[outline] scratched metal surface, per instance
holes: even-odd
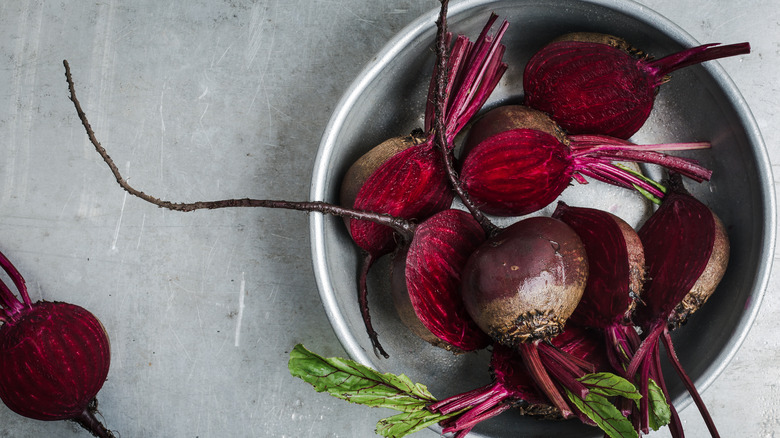
[[[435,0],[229,1],[157,1],[49,2],[24,0],[0,3],[0,247],[25,274],[33,299],[69,301],[93,311],[103,322],[112,339],[112,369],[98,400],[106,424],[124,437],[372,437],[375,421],[389,413],[351,405],[314,392],[309,386],[288,376],[287,352],[299,341],[324,355],[345,355],[320,305],[311,266],[307,215],[293,211],[237,210],[173,213],[124,195],[89,144],[68,97],[61,60],[70,61],[82,103],[99,138],[134,185],[158,197],[184,201],[246,196],[298,200],[308,197],[311,170],[320,136],[338,99],[366,62],[403,26],[438,5]],[[740,61],[721,61],[754,112],[774,163],[780,162],[779,134],[777,126],[780,13],[772,0],[747,2],[694,0],[644,0],[640,2],[666,16],[703,42],[751,41],[754,53]],[[772,437],[780,424],[780,340],[774,333],[780,310],[775,274],[754,327],[734,361],[703,395],[724,436]],[[25,420],[0,405],[0,436],[82,437],[86,434],[73,425]],[[690,437],[706,436],[706,430],[693,407],[681,413]],[[422,431],[419,437],[435,437],[434,431]]]

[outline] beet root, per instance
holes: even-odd
[[[471,215],[461,210],[449,209],[436,214],[419,225],[410,244],[395,254],[392,266],[391,288],[395,305],[402,320],[413,332],[425,340],[437,346],[458,352],[485,348],[491,340],[476,324],[466,310],[461,297],[461,272],[468,257],[486,238],[484,231]]]
[[[506,105],[491,110],[474,123],[464,144],[461,158],[460,183],[476,206],[487,213],[502,216],[517,216],[532,213],[550,204],[575,180],[586,184],[585,175],[600,181],[646,193],[654,200],[663,198],[664,194],[658,186],[617,165],[612,161],[629,161],[656,164],[681,173],[699,182],[710,178],[711,172],[692,160],[668,155],[659,151],[700,149],[710,147],[706,142],[653,145],[636,145],[614,137],[594,136],[567,137],[547,115],[539,111],[519,105]]]
[[[30,301],[23,277],[6,257],[0,252],[0,266],[12,280],[22,299],[17,299],[7,285],[0,281],[0,370],[0,398],[7,407],[18,414],[29,418],[46,421],[67,420],[76,422],[95,436],[103,438],[113,438],[113,433],[104,427],[95,416],[97,406],[96,397],[106,380],[110,365],[110,344],[108,336],[101,322],[90,312],[79,306],[62,302]]]
[[[586,33],[582,34],[571,34],[558,38],[541,49],[527,63],[523,78],[526,105],[546,112],[567,131],[572,134],[601,134],[627,139],[641,128],[651,113],[658,87],[669,80],[668,74],[680,68],[714,59],[748,53],[751,47],[746,43],[722,46],[709,44],[691,48],[653,61],[639,50],[633,48],[624,40],[608,35]]]
[[[558,220],[545,217],[533,217],[516,222],[487,240],[470,256],[464,268],[462,284],[463,298],[467,310],[481,328],[500,344],[516,347],[521,343],[550,338],[562,332],[566,320],[577,306],[584,290],[588,273],[588,261],[581,240],[569,226]]]

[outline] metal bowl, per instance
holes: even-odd
[[[670,82],[662,86],[649,121],[633,138],[638,144],[709,140],[713,149],[690,154],[715,172],[711,182],[687,187],[712,208],[727,226],[732,245],[731,262],[723,281],[710,301],[673,335],[680,360],[700,391],[706,388],[728,364],[745,337],[757,313],[768,278],[774,244],[776,213],[770,165],[757,125],[738,90],[715,61],[677,71]],[[369,280],[372,319],[390,359],[378,359],[373,353],[355,300],[358,252],[340,219],[312,214],[311,228],[314,269],[324,307],[339,339],[353,359],[384,372],[404,373],[425,384],[440,399],[488,383],[487,352],[455,356],[419,340],[401,324],[389,299],[387,261],[376,266]],[[342,174],[360,155],[388,137],[405,134],[422,125],[425,96],[434,60],[433,47],[437,9],[413,22],[388,43],[355,80],[338,105],[324,133],[314,168],[311,199],[337,203]],[[656,57],[700,44],[684,31],[648,8],[625,0],[468,0],[449,5],[449,30],[475,38],[492,11],[511,22],[504,40],[509,69],[488,105],[494,105],[522,95],[522,68],[533,53],[553,37],[569,31],[597,31],[621,36]],[[566,437],[599,436],[598,431],[574,421],[540,422],[509,412],[478,425],[472,436],[549,436]],[[652,211],[635,194],[597,183],[565,190],[564,199],[571,204],[608,209],[636,226]],[[679,410],[691,402],[672,370],[666,370],[669,389]]]

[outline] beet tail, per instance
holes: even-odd
[[[656,86],[665,82],[665,76],[674,71],[684,67],[712,60],[739,55],[750,53],[750,45],[746,42],[734,44],[724,45],[717,43],[706,44],[687,49],[647,63],[647,68],[656,81]]]
[[[97,401],[93,400],[82,413],[72,420],[88,431],[94,436],[100,438],[115,438],[115,435],[102,424],[97,418],[95,414],[97,411]]]
[[[677,357],[671,338],[668,326],[664,326],[661,338],[669,359],[678,375],[681,379],[688,392],[693,399],[710,433],[713,438],[719,438],[719,434],[713,420],[700,395],[694,385],[692,381],[683,368]]]
[[[379,342],[377,333],[374,329],[371,320],[368,302],[368,294],[367,279],[368,273],[376,260],[376,257],[370,253],[364,252],[363,256],[360,261],[358,284],[358,302],[362,318],[368,335],[375,353],[378,356],[382,355],[385,359],[390,357]]]

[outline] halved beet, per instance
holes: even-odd
[[[697,181],[709,180],[711,172],[692,160],[668,155],[658,151],[685,150],[710,147],[706,142],[653,145],[636,145],[613,137],[599,136],[567,137],[547,115],[539,111],[519,105],[505,105],[489,111],[474,123],[464,144],[461,156],[460,183],[475,205],[487,213],[502,216],[518,216],[534,212],[550,204],[575,180],[585,184],[585,176],[619,186],[642,191],[660,199],[665,194],[655,185],[620,166],[615,165],[612,161],[630,161],[657,164],[681,173]]]
[[[397,252],[393,257],[391,286],[394,302],[402,321],[416,334],[432,344],[454,351],[469,351],[486,347],[491,340],[476,324],[466,310],[460,293],[461,273],[469,256],[486,238],[484,231],[470,214],[461,210],[449,209],[436,214],[417,226],[411,243]]]
[[[523,84],[526,105],[548,113],[561,126],[571,134],[601,134],[627,139],[642,127],[651,112],[658,87],[669,80],[668,74],[680,68],[715,59],[749,53],[750,47],[748,43],[727,45],[709,44],[687,49],[654,61],[624,40],[610,35],[591,33],[573,33],[557,38],[538,51],[529,61],[524,71]]]

